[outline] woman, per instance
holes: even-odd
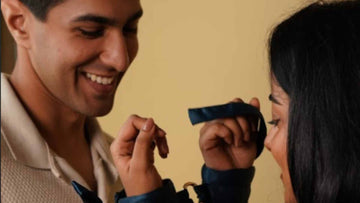
[[[310,5],[279,25],[274,31],[270,43],[270,63],[271,61],[273,127],[268,134],[265,144],[280,165],[283,172],[283,178],[287,202],[295,202],[295,198],[299,203],[320,202],[360,202],[360,78],[360,1],[349,1],[326,4],[318,3]]]
[[[271,128],[265,141],[265,146],[269,149],[282,170],[282,178],[285,189],[285,203],[305,203],[360,202],[360,1],[345,1],[331,3],[314,3],[296,13],[276,27],[272,34],[269,45],[271,87],[272,115]],[[168,151],[163,132],[159,131],[153,120],[133,117],[125,125],[111,149],[119,172],[129,196],[149,198],[153,194],[165,187],[153,164],[153,159],[151,143],[155,139],[161,153],[164,157]],[[205,170],[212,170],[219,177],[230,170],[232,174],[248,173],[247,178],[251,182],[253,169],[252,165],[256,155],[256,149],[251,132],[255,130],[253,122],[244,116],[210,121],[200,131],[200,146],[206,165]],[[210,190],[210,198],[219,202],[228,195],[243,196],[238,198],[230,198],[235,202],[247,202],[250,184],[241,185],[242,191],[227,190],[223,193],[215,193]],[[258,108],[260,104],[256,98],[249,103]],[[172,192],[164,190],[156,195],[168,195]],[[223,183],[231,180],[220,179],[215,181]],[[209,177],[203,176],[205,184]],[[233,102],[242,102],[239,98]],[[234,188],[240,186],[232,184]],[[143,150],[139,150],[141,145]]]

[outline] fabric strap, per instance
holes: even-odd
[[[84,203],[102,203],[102,200],[96,196],[98,195],[92,191],[89,190],[80,184],[75,181],[73,181],[71,182],[73,187],[78,194],[80,196]]]
[[[264,147],[264,142],[266,135],[267,131],[265,122],[263,116],[259,110],[253,106],[245,103],[230,103],[226,104],[220,105],[198,108],[192,108],[188,109],[188,112],[192,125],[198,124],[198,123],[210,121],[215,119],[226,118],[233,118],[239,116],[252,116],[258,118],[260,121],[259,125],[258,125],[256,142],[257,144],[257,157],[260,155]]]

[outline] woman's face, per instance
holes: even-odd
[[[270,123],[273,125],[270,130],[265,140],[265,144],[266,148],[270,151],[281,169],[282,173],[280,177],[284,185],[285,191],[285,195],[284,193],[286,203],[296,203],[295,197],[293,191],[290,178],[288,165],[287,158],[287,147],[288,125],[288,120],[289,100],[288,96],[280,86],[278,85],[276,80],[272,79],[271,86],[271,94],[269,98],[272,103],[272,120]]]

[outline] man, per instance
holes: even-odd
[[[236,98],[230,103],[226,105],[202,108],[194,110],[190,115],[191,120],[195,123],[209,121],[204,125],[200,131],[200,135],[199,144],[205,163],[202,169],[202,184],[194,187],[200,202],[236,202],[243,203],[248,202],[250,191],[251,182],[254,176],[255,170],[253,166],[254,160],[262,152],[263,146],[258,141],[262,142],[266,134],[266,129],[263,117],[259,111],[260,107],[259,99],[255,98],[251,99],[249,103],[251,106],[243,104],[243,100]],[[154,140],[157,145],[159,153],[161,157],[166,157],[169,149],[166,143],[165,134],[157,131],[157,127],[152,119],[147,119],[131,116],[124,124],[120,130],[118,136],[112,144],[111,149],[115,164],[125,189],[126,193],[122,192],[117,195],[117,202],[128,203],[141,203],[145,202],[150,203],[186,203],[193,202],[189,197],[188,192],[183,190],[177,193],[173,184],[169,179],[162,180],[154,164]],[[260,118],[261,127],[257,130],[258,120]]]
[[[138,52],[137,26],[143,10],[138,0],[1,0],[1,8],[5,22],[16,43],[17,51],[17,59],[13,72],[10,76],[2,74],[1,82],[1,202],[82,202],[70,184],[73,179],[96,193],[104,202],[113,202],[114,193],[123,189],[113,164],[109,149],[110,139],[101,131],[94,117],[106,115],[112,108],[116,89],[129,66]]]

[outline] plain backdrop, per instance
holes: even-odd
[[[144,15],[140,22],[139,29],[139,37],[140,47],[138,55],[126,74],[118,89],[113,110],[110,114],[99,119],[103,129],[113,136],[117,135],[118,130],[129,115],[136,114],[146,117],[152,117],[158,125],[166,131],[170,150],[169,158],[163,160],[156,154],[156,165],[163,178],[171,178],[179,191],[186,181],[201,182],[200,171],[203,162],[198,145],[199,130],[202,125],[192,126],[188,118],[187,109],[191,107],[198,107],[226,103],[236,97],[249,101],[254,96],[259,97],[261,104],[261,108],[266,120],[271,120],[271,105],[267,98],[270,93],[269,82],[269,69],[267,57],[267,42],[272,29],[278,23],[300,8],[310,3],[310,0],[259,0],[253,1],[235,0],[142,0]],[[250,203],[276,203],[283,202],[283,188],[280,178],[280,170],[270,153],[265,149],[261,157],[255,161],[256,173],[253,182]],[[14,53],[13,46],[2,24],[1,62],[3,71],[9,72],[13,63]],[[196,196],[191,192],[192,198]]]
[[[199,130],[202,125],[192,126],[189,121],[187,111],[188,107],[197,107],[225,103],[238,96],[247,102],[254,96],[260,98],[261,108],[266,120],[271,120],[271,105],[267,98],[270,93],[269,82],[269,69],[267,57],[267,42],[272,29],[285,18],[310,2],[298,0],[258,0],[254,1],[236,0],[150,0],[142,1],[144,15],[140,22],[139,31],[140,50],[138,55],[121,83],[117,93],[114,108],[110,114],[100,119],[103,128],[115,137],[120,127],[130,114],[136,114],[146,117],[153,117],[156,123],[167,132],[168,143],[170,148],[169,158],[163,160],[156,154],[156,165],[163,178],[171,178],[174,182],[176,187],[179,191],[183,184],[188,181],[201,182],[200,170],[203,162],[198,145]],[[252,187],[250,203],[276,203],[283,202],[283,188],[280,178],[280,170],[269,152],[265,149],[263,155],[255,161],[256,172]]]

